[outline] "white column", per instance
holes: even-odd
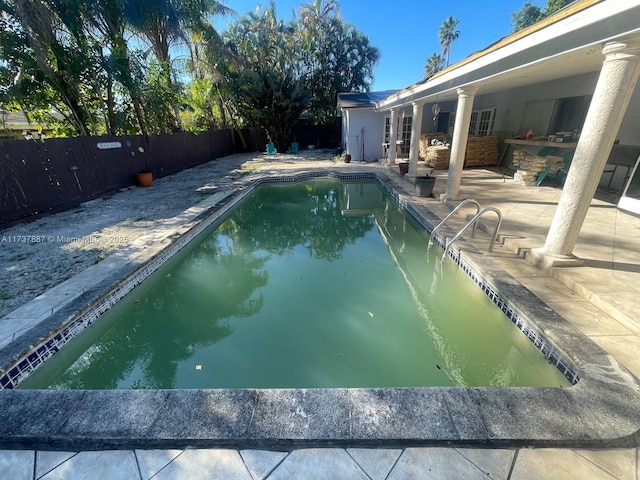
[[[450,158],[445,199],[458,199],[465,156],[470,121],[473,108],[474,97],[478,90],[478,86],[469,86],[457,89],[458,98]]]
[[[393,108],[395,109],[391,109],[390,122],[390,128],[389,143],[387,161],[387,165],[394,165],[396,158],[396,151],[397,129],[397,116],[398,108]]]
[[[541,249],[535,249],[532,253],[533,261],[548,266],[576,265],[582,263],[572,253],[582,226],[616,137],[640,73],[640,43],[629,44],[618,42],[612,42],[605,45],[602,51],[605,57],[599,77],[567,178],[544,245]]]
[[[412,122],[412,126],[410,143],[409,162],[409,176],[414,177],[416,176],[417,164],[419,157],[419,145],[422,127],[422,120],[424,103],[412,102],[413,109],[412,114],[413,115]]]

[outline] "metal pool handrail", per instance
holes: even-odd
[[[497,214],[498,220],[489,247],[488,251],[492,251],[502,220],[502,216],[500,210],[494,207],[485,207],[480,210],[452,239],[448,244],[447,242],[441,261],[445,259],[449,249],[454,242],[458,240],[461,235],[466,231],[469,226],[473,225],[472,237],[475,232],[477,220],[484,214],[487,212],[493,212]]]
[[[431,231],[431,233],[428,244],[428,249],[433,243],[433,239],[436,231],[442,227],[448,219],[454,215],[459,209],[468,204],[472,203],[476,205],[476,215],[480,210],[481,208],[479,203],[473,199],[466,199],[461,202]]]

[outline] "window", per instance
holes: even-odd
[[[469,128],[469,134],[481,136],[491,135],[493,130],[496,108],[489,108],[491,109],[476,110],[472,112]]]
[[[409,155],[411,139],[412,121],[412,116],[402,117],[402,125],[400,141],[401,140],[399,155],[405,156]]]
[[[474,135],[477,128],[478,116],[478,111],[473,111],[471,115],[469,127],[469,134]]]
[[[549,133],[554,134],[558,132],[566,132],[581,131],[586,117],[587,112],[591,102],[592,96],[582,96],[563,98],[557,99],[550,126]]]
[[[412,116],[404,116],[397,119],[398,129],[396,136],[400,143],[394,143],[394,146],[399,147],[396,152],[398,156],[408,156],[409,154],[411,137],[412,123]],[[384,151],[385,157],[390,141],[390,132],[391,128],[390,117],[385,117],[383,143],[385,149]]]
[[[390,130],[391,125],[390,121],[390,117],[385,117],[384,126],[383,144],[389,144]]]

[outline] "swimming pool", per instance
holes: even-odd
[[[570,372],[567,357],[554,357],[561,349],[580,369],[579,383],[566,388],[495,387],[487,388],[455,387],[405,388],[117,390],[24,390],[5,388],[29,369],[29,365],[41,362],[69,336],[74,323],[91,323],[214,221],[227,212],[241,196],[233,194],[201,215],[198,224],[145,263],[122,267],[64,309],[54,312],[48,324],[27,333],[21,341],[2,352],[4,366],[9,358],[17,359],[3,371],[4,388],[0,393],[0,445],[6,448],[81,449],[205,447],[276,448],[331,446],[398,447],[422,445],[500,446],[627,447],[637,445],[640,420],[640,393],[637,382],[627,371],[585,336],[580,334],[473,246],[465,243],[464,251],[451,253],[464,272],[558,367]],[[287,182],[326,176],[350,180],[374,178],[427,229],[439,220],[430,210],[438,204],[426,206],[392,175],[363,166],[356,175],[339,169],[293,171],[250,176],[238,190],[247,193],[262,183]]]
[[[438,251],[425,251],[428,239],[425,230],[372,179],[347,182],[328,178],[260,187],[125,297],[92,326],[21,383],[20,388],[108,389],[147,388],[344,388],[458,386],[570,386],[569,382],[485,294],[452,261],[440,266]]]

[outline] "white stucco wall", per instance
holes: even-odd
[[[381,112],[377,112],[372,108],[351,108],[343,110],[343,138],[342,140],[344,151],[352,156],[352,161],[374,161],[383,158],[382,146],[384,131],[384,123],[385,113]],[[364,130],[364,153],[362,146],[362,134]]]
[[[341,112],[341,147],[346,154],[346,140],[348,136],[349,126],[349,119],[348,110],[343,109]]]
[[[360,161],[363,159],[362,136],[362,132],[364,128],[364,161],[375,161],[383,158],[383,148],[385,117],[390,117],[390,112],[376,112],[373,107],[370,108],[351,108],[342,110],[342,143],[344,151],[352,156],[352,161]],[[412,116],[412,111],[411,107],[406,107],[399,110],[398,117],[401,124],[403,116]],[[398,129],[398,137],[400,138],[400,129]]]

